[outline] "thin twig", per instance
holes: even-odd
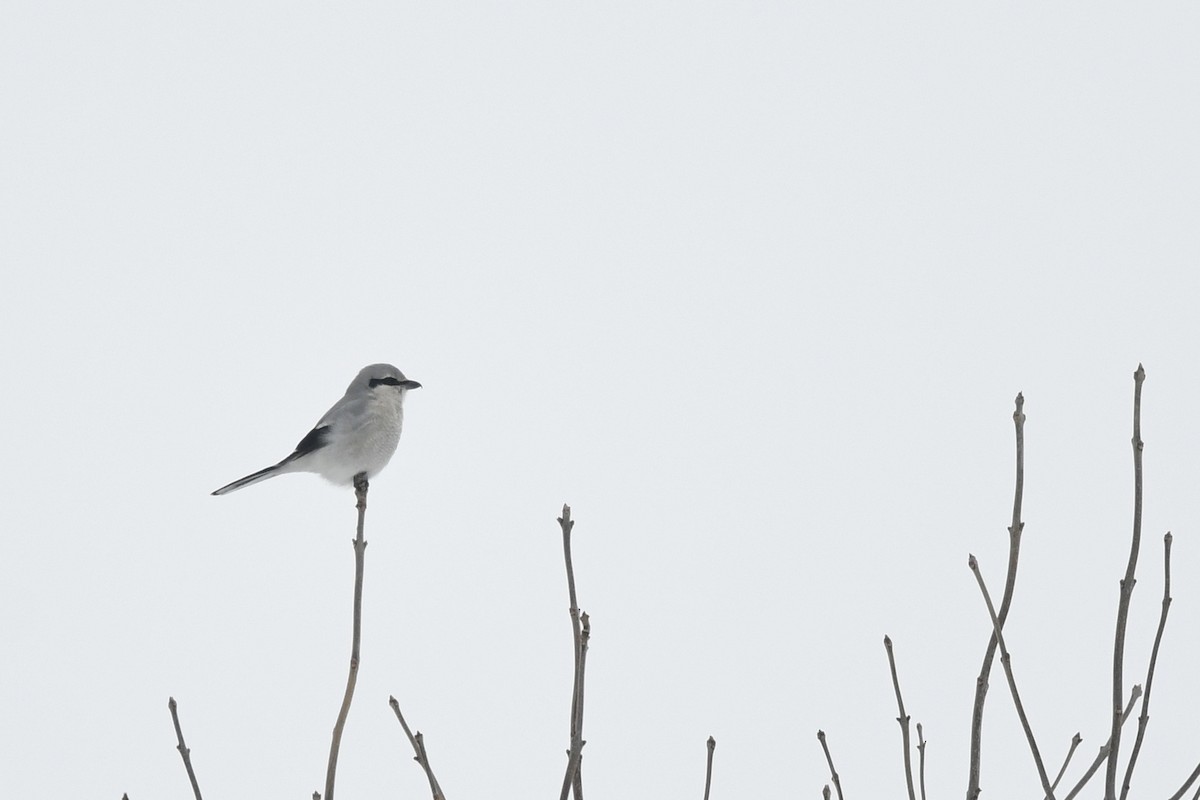
[[[1126,629],[1131,595],[1136,582],[1135,575],[1140,545],[1143,491],[1143,471],[1142,460],[1144,444],[1141,438],[1140,426],[1142,385],[1145,379],[1145,371],[1140,363],[1134,375],[1135,382],[1132,443],[1134,462],[1134,514],[1130,553],[1125,575],[1120,584],[1120,595],[1117,616],[1113,656],[1111,747],[1107,765],[1104,800],[1116,800],[1116,775],[1119,758],[1123,693],[1123,664]]]
[[[843,795],[839,776],[834,766],[830,752],[827,744],[825,731],[818,729],[817,737],[821,745],[829,767],[831,775],[831,779],[837,792],[838,800],[843,800]],[[828,791],[828,786],[825,790]]]
[[[190,760],[190,749],[186,747],[177,711],[177,703],[173,697],[169,697],[168,704],[178,741],[177,748],[180,753],[196,799],[201,800],[201,792]]]
[[[398,702],[394,696],[389,696],[389,703],[410,742],[415,754],[414,760],[419,764],[424,771],[429,782],[432,794],[433,800],[445,800],[445,796],[442,791],[431,768],[424,745],[423,735],[419,731],[414,735],[405,720],[400,709]]]
[[[910,719],[905,711],[896,669],[892,642],[889,636],[885,635],[884,644],[887,654],[899,712],[897,719],[902,731],[902,741],[905,775],[909,800],[915,800],[915,793],[912,773],[911,754],[911,744],[909,726]]]
[[[356,537],[353,541],[356,568],[354,589],[352,647],[347,683],[342,704],[333,730],[325,786],[325,800],[334,800],[335,777],[341,738],[355,689],[360,660],[362,594],[365,542],[363,538],[367,495],[369,487],[366,473],[360,473],[354,477],[354,483],[358,516]]]
[[[588,615],[579,611],[576,595],[571,548],[571,534],[574,522],[570,517],[570,507],[564,503],[562,515],[558,520],[563,536],[564,557],[567,577],[574,648],[574,672],[570,727],[570,747],[560,800],[566,800],[573,789],[574,800],[583,800],[581,771],[582,749],[586,743],[582,737],[584,702],[584,679],[587,649],[590,636],[590,624]]]
[[[1172,600],[1170,594],[1170,556],[1172,540],[1172,534],[1168,531],[1164,537],[1164,591],[1160,619],[1152,649],[1145,684],[1145,692],[1142,699],[1142,707],[1138,722],[1138,729],[1123,782],[1121,800],[1126,800],[1129,790],[1133,772],[1142,744],[1149,717],[1148,711],[1154,673],[1160,645]]]
[[[1069,749],[1059,770],[1052,784],[1052,788],[1056,790],[1075,752],[1082,740],[1081,736],[1077,731],[1072,738]]]
[[[711,785],[713,757],[716,744],[714,737],[710,736],[707,741],[707,753],[706,776],[703,800],[709,800],[710,789]]]
[[[1002,629],[1007,618],[1013,597],[1021,540],[1024,524],[1021,520],[1024,470],[1024,444],[1023,429],[1025,418],[1023,411],[1024,396],[1020,392],[1015,399],[1015,409],[1013,415],[1016,439],[1016,473],[1012,519],[1009,528],[1009,555],[1006,581],[998,614],[999,626]],[[975,699],[972,712],[968,800],[976,800],[980,792],[980,770],[982,746],[982,725],[985,700],[989,687],[989,680],[998,641],[995,630],[989,638],[979,676],[976,681]]]
[[[567,800],[568,793],[573,790],[576,800],[581,800],[582,787],[579,772],[582,755],[582,748],[586,743],[582,738],[582,725],[584,685],[584,676],[588,643],[590,636],[590,625],[588,613],[584,612],[580,615],[581,623],[581,639],[579,665],[576,675],[574,693],[577,699],[578,719],[572,734],[571,745],[568,754],[568,766],[559,800]]]
[[[569,595],[569,613],[571,618],[573,641],[573,670],[572,699],[570,715],[570,742],[574,740],[575,730],[578,714],[578,695],[576,689],[579,676],[581,628],[575,587],[570,537],[574,523],[570,518],[570,507],[564,503],[562,515],[558,520],[562,532],[565,564]],[[574,769],[573,784],[579,784],[576,800],[581,800],[581,780],[578,762]],[[569,770],[571,749],[568,753],[569,757]]]
[[[1171,796],[1168,800],[1180,800],[1190,786],[1200,775],[1200,765],[1199,763],[1177,792]],[[1200,786],[1198,786],[1196,797],[1200,797]]]
[[[827,784],[823,786],[822,792],[823,800],[830,800],[830,789]]]
[[[1016,684],[1011,665],[1011,657],[1006,645],[997,615],[976,559],[973,555],[969,555],[969,566],[975,576],[983,596],[996,633],[1001,660],[1016,710],[1027,738],[1046,797],[1050,800],[1054,800],[1054,792],[1047,774],[1031,728],[1028,721]]]
[[[919,780],[921,800],[926,800],[925,775],[925,752],[926,742],[923,736],[923,729],[921,723],[917,723],[916,727],[918,738],[919,766]]]
[[[1100,748],[1097,755],[1088,769],[1063,800],[1073,800],[1086,784],[1106,761],[1108,757],[1111,740],[1107,740]],[[1142,694],[1142,686],[1134,685],[1131,690],[1130,697],[1123,711],[1122,724],[1124,724],[1132,713],[1135,704]]]

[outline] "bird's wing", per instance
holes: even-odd
[[[331,425],[324,425],[315,428],[308,433],[297,445],[294,452],[284,461],[290,461],[313,452],[320,449],[328,444],[329,434],[331,429]]]

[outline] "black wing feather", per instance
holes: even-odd
[[[313,429],[298,443],[293,454],[289,457],[289,461],[308,454],[320,449],[328,444],[330,430],[332,426],[322,426]]]

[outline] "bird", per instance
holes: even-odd
[[[212,492],[217,497],[282,474],[297,472],[315,473],[336,485],[351,485],[374,477],[388,464],[398,445],[402,427],[404,399],[408,390],[420,388],[421,384],[408,378],[392,364],[380,363],[364,367],[350,384],[342,398],[328,410],[288,456],[278,463],[232,482]]]

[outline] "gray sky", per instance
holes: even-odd
[[[451,798],[554,796],[567,747],[571,644],[556,514],[573,505],[580,604],[592,615],[584,769],[590,797],[699,797],[707,735],[718,739],[713,797],[817,796],[828,776],[814,732],[826,729],[848,797],[903,795],[897,716],[881,638],[894,637],[907,710],[926,727],[930,797],[965,791],[970,698],[990,624],[966,562],[974,551],[995,594],[1001,590],[1012,492],[1012,397],[1025,391],[1028,440],[1024,559],[1008,633],[1018,680],[1047,761],[1057,767],[1073,732],[1085,737],[1069,780],[1093,757],[1107,731],[1113,618],[1131,530],[1131,372],[1145,362],[1146,529],[1126,665],[1141,681],[1161,597],[1161,534],[1174,530],[1174,596],[1135,796],[1169,795],[1198,761],[1200,366],[1197,360],[1200,14],[1191,4],[846,4],[538,3],[508,4],[34,3],[9,3],[0,35],[0,247],[5,499],[0,508],[0,769],[12,797],[188,797],[165,702],[174,695],[208,797],[307,797],[320,786],[349,651],[353,494],[295,474],[219,499],[210,490],[285,456],[364,364],[390,360],[426,387],[410,396],[399,455],[371,487],[362,670],[337,773],[344,798],[427,793],[386,700],[394,693],[426,742]],[[999,671],[985,724],[984,797],[1039,796],[1038,780]]]

